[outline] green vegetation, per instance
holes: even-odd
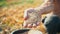
[[[0,2],[3,1],[7,1],[5,0],[0,0]]]
[[[26,0],[27,3],[33,3],[35,1],[33,0]]]
[[[0,0],[0,7],[8,5],[6,3],[6,0]]]
[[[24,4],[26,2],[27,3],[31,3],[31,4],[35,1],[33,0],[24,0],[20,1],[20,0],[16,2],[16,1],[8,3],[7,2],[6,0],[0,0],[0,7],[12,5],[17,4]]]

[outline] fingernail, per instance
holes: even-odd
[[[32,24],[28,24],[28,28],[32,28]]]
[[[28,18],[29,17],[25,17],[24,20],[27,20]]]
[[[36,23],[37,27],[40,23],[38,23],[40,22]]]
[[[23,27],[26,28],[27,26],[27,24],[24,24]]]
[[[36,24],[33,24],[33,27],[36,27]]]

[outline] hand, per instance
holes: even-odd
[[[36,11],[34,8],[28,8],[30,9],[26,9],[24,12],[24,20],[27,20],[29,16],[28,14],[33,12]]]
[[[33,18],[32,18],[32,20],[31,20],[31,17],[33,17],[37,19],[37,12],[36,15],[34,14],[37,10],[34,9],[34,8],[29,8],[29,9],[27,9],[24,11],[24,23],[23,23],[23,27],[27,28],[28,27],[28,28],[36,27],[37,25],[39,25],[39,22],[37,22],[35,21],[35,23],[32,23],[32,20],[34,21]],[[34,15],[30,16],[29,14],[32,14],[33,13]],[[31,23],[29,23],[30,21],[31,20]],[[34,16],[35,16],[35,17]],[[28,21],[28,22],[27,21]]]

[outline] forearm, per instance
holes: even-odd
[[[45,2],[40,6],[34,9],[38,10],[39,14],[40,12],[41,14],[51,12],[49,11],[53,10],[53,6],[52,2],[48,1]]]

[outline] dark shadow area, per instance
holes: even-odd
[[[11,33],[13,34],[26,34],[26,32],[27,32],[31,29],[19,29],[21,30],[17,30],[13,32]]]

